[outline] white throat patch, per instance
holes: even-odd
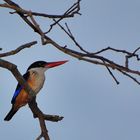
[[[38,93],[43,86],[44,85],[45,77],[45,71],[48,69],[46,68],[32,68],[28,71],[30,72],[30,76],[31,80],[35,81],[34,82],[34,86],[32,87],[35,92]]]

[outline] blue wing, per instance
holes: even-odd
[[[12,98],[11,103],[14,104],[16,99],[16,98],[19,94],[22,89],[21,85],[16,91],[15,89],[15,92]]]
[[[18,96],[23,87],[18,83],[17,87],[16,88],[15,92],[12,98],[11,103],[14,104],[17,96]],[[23,75],[23,76],[26,81],[28,80],[29,76],[29,72],[28,72]]]

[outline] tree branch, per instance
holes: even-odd
[[[10,12],[10,14],[14,14],[20,12],[26,15],[29,15],[30,11],[26,10],[22,8],[19,8],[18,5],[16,5],[8,0],[6,0],[4,1],[8,3],[0,4],[0,7],[7,8],[9,8],[16,11],[14,12]],[[52,18],[58,19],[56,18],[63,18],[61,17],[66,18],[70,18],[75,17],[73,16],[77,13],[73,12],[69,13],[70,14],[60,15],[53,15],[44,13],[32,12],[32,15],[42,17],[53,19]],[[9,3],[11,4],[6,4]],[[9,5],[12,4],[14,5]]]
[[[57,20],[54,18],[52,18],[54,22],[54,23],[50,25],[50,29],[46,32],[45,33],[45,34],[49,33],[56,24],[60,24],[58,23],[65,18],[65,16],[69,15],[73,15],[73,18],[75,14],[81,15],[81,13],[79,13],[80,9],[80,4],[81,0],[76,0],[78,1],[74,3],[62,16]]]
[[[30,108],[34,115],[35,116],[37,116],[39,120],[40,124],[41,132],[40,136],[36,139],[38,140],[41,139],[43,136],[45,140],[50,140],[48,133],[48,131],[46,127],[44,117],[42,116],[44,116],[42,112],[38,107],[36,102],[36,98],[34,98],[28,103]]]
[[[40,35],[41,41],[42,41],[42,45],[51,44],[51,45],[59,50],[64,53],[80,60],[105,67],[108,71],[117,84],[119,84],[119,82],[116,78],[112,72],[112,70],[116,70],[122,74],[128,77],[138,84],[140,84],[140,80],[139,82],[135,77],[136,76],[140,76],[140,71],[138,71],[129,67],[129,62],[130,58],[134,57],[139,61],[140,59],[138,54],[136,53],[140,50],[140,46],[132,52],[127,51],[125,50],[117,49],[109,47],[102,49],[96,52],[90,52],[86,50],[78,43],[67,23],[65,23],[65,27],[59,22],[63,20],[63,19],[73,17],[77,14],[82,15],[79,13],[80,9],[80,4],[81,0],[77,0],[72,6],[61,15],[50,15],[42,13],[35,12],[21,8],[20,6],[11,0],[4,0],[5,4],[0,4],[0,7],[9,8],[15,11],[9,13],[14,14],[18,14],[27,25],[33,29],[33,31]],[[7,69],[12,72],[12,73],[21,85],[23,85],[26,91],[30,96],[31,98],[28,104],[34,116],[34,118],[38,118],[39,120],[41,130],[41,134],[38,136],[36,140],[41,140],[39,139],[43,138],[46,140],[50,140],[45,122],[46,120],[48,121],[52,121],[56,122],[61,120],[64,118],[56,115],[48,115],[43,113],[38,107],[36,102],[36,98],[34,92],[28,85],[18,70],[16,65],[2,59],[0,59],[0,67],[6,68]],[[53,39],[49,37],[47,33],[49,33],[55,25],[58,25],[69,37],[78,49],[78,51],[73,49],[69,48],[65,44],[64,46],[60,45],[55,41]],[[108,51],[113,51],[117,53],[121,53],[123,57],[124,56],[125,60],[125,64],[116,63],[116,62],[108,58],[103,56],[102,53]],[[38,16],[50,18],[54,23],[50,25],[49,31],[45,32],[44,32],[38,23],[34,16]],[[0,57],[4,57],[16,54],[22,50],[26,48],[28,48],[37,43],[38,42],[34,41],[29,43],[28,43],[21,46],[16,49],[9,52],[3,53],[0,54]]]
[[[118,86],[119,82],[116,78],[112,72],[108,67],[107,65],[106,67],[109,73],[112,77]],[[103,62],[105,63],[104,60]]]
[[[29,48],[38,43],[36,42],[38,41],[33,41],[28,43],[27,43],[18,47],[17,49],[9,51],[10,52],[2,53],[0,54],[0,58],[5,57],[12,55],[14,55],[21,51],[22,50],[26,48]]]
[[[2,59],[0,59],[0,67],[7,69],[12,73],[19,83],[19,84],[23,86],[25,90],[30,96],[31,98],[35,96],[35,93],[34,92],[27,83],[18,70],[16,65],[12,63]]]
[[[124,66],[118,64],[102,56],[97,55],[97,51],[96,53],[84,53],[78,52],[74,50],[70,49],[66,47],[61,46],[58,44],[44,33],[42,37],[42,35],[43,32],[40,27],[36,26],[37,22],[36,22],[35,26],[26,16],[25,17],[23,13],[19,13],[18,11],[18,13],[23,20],[37,33],[40,35],[41,35],[41,39],[43,37],[47,40],[46,43],[50,43],[51,44],[58,49],[63,52],[71,56],[79,59],[80,60],[86,61],[94,64],[98,64],[98,65],[110,67],[110,68],[118,70],[118,71],[121,70],[125,72],[132,73],[138,75],[140,75],[140,72],[135,70],[133,70]],[[111,48],[107,48],[99,52],[98,53],[98,54],[106,50],[111,50],[124,53],[129,54],[133,54],[126,51],[120,50],[119,50]],[[13,2],[11,3],[11,1],[9,0],[4,0],[9,2],[8,3],[8,4],[12,4],[13,4]],[[103,61],[107,63],[100,62]],[[18,5],[16,4],[14,3],[15,4],[13,5]],[[19,5],[18,7],[20,8]],[[101,61],[96,61],[99,60]],[[93,59],[90,59],[91,58]],[[95,60],[96,59],[98,60]]]

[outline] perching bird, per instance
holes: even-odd
[[[39,61],[35,62],[28,67],[27,72],[23,75],[24,79],[28,82],[29,85],[33,90],[36,94],[40,91],[43,86],[45,79],[45,72],[47,69],[61,65],[67,62],[67,60],[65,61],[51,62]],[[21,85],[18,82],[18,84],[12,99],[11,101],[12,105],[12,107],[10,111],[6,116],[4,119],[5,121],[9,121],[19,109],[21,107],[27,104],[29,100],[29,96]]]

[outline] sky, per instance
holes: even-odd
[[[28,66],[33,62],[39,60],[51,61],[64,60],[70,60],[66,64],[46,72],[46,80],[43,88],[37,96],[38,105],[43,112],[47,114],[54,114],[64,116],[63,120],[57,123],[51,122],[46,122],[51,140],[102,140],[140,140],[140,91],[139,93],[140,86],[125,76],[116,71],[112,71],[121,84],[116,85],[106,68],[78,60],[67,55],[61,52],[52,46],[51,45],[41,46],[41,42],[39,36],[30,29],[16,14],[10,15],[9,12],[11,10],[0,8],[0,48],[4,48],[2,52],[6,52],[14,49],[21,45],[37,39],[38,44],[15,55],[4,58],[4,59],[16,64],[21,73],[24,74]],[[139,9],[140,1],[138,0],[119,0],[115,1],[111,0],[82,0],[81,5],[81,11],[82,15],[64,21],[62,24],[67,22],[72,32],[77,40],[83,48],[91,52],[95,52],[106,47],[110,46],[114,48],[132,51],[140,46],[140,7]],[[10,72],[4,69],[0,68],[0,81],[1,85],[0,92],[0,138],[4,140],[12,139],[17,140],[34,140],[40,133],[39,121],[33,118],[30,110],[27,105],[19,110],[10,122],[6,122],[3,120],[5,116],[11,108],[11,99],[17,84],[17,82]],[[63,13],[70,7],[74,0],[60,0],[56,2],[55,0],[47,0],[37,1],[31,0],[30,1],[13,0],[18,4],[24,8],[29,10],[51,14],[59,14]],[[61,45],[67,46],[73,49],[77,49],[71,41],[59,27],[55,27],[49,35],[53,39]],[[109,51],[106,55],[109,59],[113,59],[114,61],[124,63],[124,58]],[[50,22],[44,18],[36,18],[42,28],[46,31]],[[135,60],[130,62],[134,69],[139,70],[139,64]],[[4,2],[0,0],[0,4]]]

